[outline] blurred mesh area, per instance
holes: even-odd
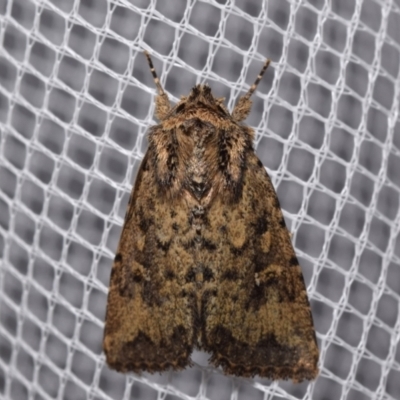
[[[227,0],[141,0],[0,0],[0,398],[10,400],[36,399],[235,400],[321,399],[328,400],[400,399],[400,129],[399,116],[400,0],[342,0]],[[209,83],[217,97],[225,96],[230,110],[255,79],[266,57],[273,61],[253,97],[254,105],[246,122],[256,130],[256,151],[272,177],[302,266],[309,293],[320,349],[320,375],[313,383],[272,382],[263,378],[243,379],[228,377],[207,365],[208,354],[194,352],[194,367],[178,373],[122,375],[107,368],[101,348],[109,276],[133,179],[147,147],[146,132],[153,120],[155,87],[142,50],[149,50],[162,83],[174,103],[196,83]]]

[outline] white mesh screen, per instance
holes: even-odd
[[[276,400],[281,399],[400,399],[400,127],[399,118],[400,0],[352,0],[217,0],[0,0],[0,399],[138,399]],[[122,375],[107,368],[101,347],[109,275],[132,183],[147,146],[145,133],[153,121],[155,87],[142,50],[150,51],[161,81],[174,102],[197,82],[209,82],[216,96],[225,96],[230,109],[254,80],[266,57],[274,60],[253,97],[254,105],[247,123],[256,129],[256,150],[275,183],[307,282],[321,353],[320,362],[321,374],[315,382],[298,384],[228,377],[207,365],[207,354],[194,353],[195,367],[178,373]]]

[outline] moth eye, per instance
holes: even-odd
[[[226,112],[219,104],[217,107],[220,112],[224,114],[226,114]]]
[[[176,112],[177,113],[182,112],[185,108],[185,104],[181,104],[177,107]]]

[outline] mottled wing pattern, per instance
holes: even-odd
[[[148,151],[139,171],[129,204],[125,222],[111,274],[103,348],[110,366],[118,371],[151,372],[181,369],[190,364],[190,354],[195,346],[212,353],[211,362],[216,366],[221,366],[226,373],[242,376],[258,375],[274,379],[291,379],[295,381],[315,378],[317,374],[318,351],[311,313],[303,277],[272,183],[252,147],[253,131],[241,123],[249,113],[251,106],[250,98],[268,65],[268,59],[255,82],[230,115],[223,103],[223,99],[214,98],[208,85],[197,85],[175,107],[171,106],[155,72],[150,56],[146,54],[159,94],[156,100],[156,115],[162,121],[150,130]]]
[[[111,273],[103,348],[109,365],[119,371],[130,371],[139,372],[143,370],[151,372],[162,371],[169,368],[181,369],[190,364],[190,356],[195,342],[194,331],[195,309],[192,283],[187,282],[186,275],[193,264],[193,255],[185,250],[187,238],[187,206],[183,197],[172,200],[158,194],[154,170],[154,149],[150,148],[142,163],[130,198],[119,245]]]
[[[276,193],[263,166],[251,149],[246,151],[246,165],[244,169],[241,193],[234,204],[227,201],[228,196],[221,193],[211,204],[207,212],[203,234],[206,241],[216,246],[200,253],[201,262],[211,270],[213,278],[203,289],[201,318],[203,327],[201,348],[212,353],[211,361],[214,365],[222,367],[226,373],[242,376],[258,375],[275,379],[289,378],[294,380],[313,379],[317,374],[318,351],[310,308],[302,273],[287,230]]]

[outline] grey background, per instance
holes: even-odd
[[[267,0],[203,1],[1,0],[0,11],[0,399],[269,399],[400,399],[400,267],[400,128],[399,119],[400,1],[305,1]],[[246,122],[256,130],[256,150],[274,181],[307,283],[321,352],[321,375],[312,383],[273,382],[263,379],[233,379],[208,366],[206,353],[194,352],[195,367],[178,373],[123,375],[107,369],[101,348],[108,281],[132,182],[147,145],[145,133],[153,121],[155,87],[142,50],[149,50],[163,84],[174,103],[196,83],[209,82],[216,97],[224,96],[230,109],[254,80],[267,56],[273,61],[254,95],[252,112]]]

